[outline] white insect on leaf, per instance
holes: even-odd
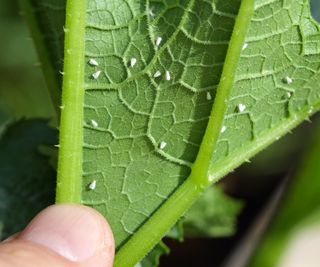
[[[164,141],[161,141],[159,146],[162,151],[167,145],[168,144]]]
[[[99,64],[95,59],[91,59],[88,61],[89,65],[94,66],[98,66]]]
[[[162,37],[157,37],[155,42],[156,46],[158,46],[159,47],[162,41]]]
[[[136,65],[137,61],[137,59],[135,58],[131,58],[130,61],[130,67],[134,67]]]
[[[223,125],[221,129],[221,133],[224,133],[226,131],[227,127]]]
[[[161,72],[159,70],[155,72],[153,76],[155,78],[160,77],[161,76]]]
[[[150,7],[148,10],[148,15],[149,13],[150,17],[154,17],[155,15],[154,11],[154,7]]]
[[[291,77],[287,76],[283,79],[284,82],[288,84],[292,84],[293,80]]]
[[[207,100],[211,100],[212,98],[211,93],[209,92],[207,92],[206,97]]]
[[[98,127],[98,123],[94,120],[93,119],[89,122],[91,122],[91,124],[94,128]]]
[[[287,92],[286,94],[288,98],[291,98],[292,94],[291,92]]]
[[[101,73],[101,71],[99,70],[97,71],[92,74],[92,76],[94,79],[98,79]]]
[[[166,69],[165,76],[166,80],[169,81],[171,80],[171,76],[169,71],[167,70]]]
[[[244,43],[242,47],[242,50],[244,50],[248,47],[248,43]]]
[[[90,190],[94,190],[96,187],[96,182],[97,184],[96,180],[94,180],[88,185],[90,186],[88,186]]]
[[[245,104],[241,104],[241,102],[238,106],[238,111],[241,113],[245,111],[246,107],[246,105]]]

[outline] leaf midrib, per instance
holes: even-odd
[[[114,266],[132,266],[141,260],[148,251],[164,236],[166,232],[192,204],[206,188],[210,186],[213,182],[212,178],[209,174],[209,170],[213,151],[217,141],[227,107],[227,100],[229,99],[234,82],[237,66],[239,60],[242,47],[254,8],[254,0],[242,0],[229,45],[220,81],[206,131],[202,141],[198,155],[195,162],[192,166],[192,170],[190,175],[186,180],[164,203],[132,237],[121,247],[116,256]]]
[[[83,127],[84,83],[85,28],[86,10],[86,0],[68,0],[66,10],[65,45],[64,70],[64,74],[62,94],[62,108],[60,124],[60,143],[58,163],[58,170],[56,196],[56,201],[62,203],[81,203],[82,181],[82,165]]]

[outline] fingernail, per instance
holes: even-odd
[[[55,205],[46,209],[36,216],[33,220],[19,236],[20,239],[27,240],[44,246],[48,248],[71,261],[79,262],[86,261],[93,256],[96,258],[99,253],[103,254],[103,257],[108,257],[104,251],[109,251],[111,255],[114,249],[112,233],[108,225],[101,215],[90,208],[79,205]]]

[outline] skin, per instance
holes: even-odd
[[[32,267],[36,266],[57,267],[111,267],[113,263],[114,253],[114,239],[110,227],[104,218],[96,211],[88,207],[68,204],[69,205],[55,205],[48,208],[39,213],[23,231],[11,237],[0,244],[0,267]]]
[[[37,215],[23,231],[0,243],[0,267],[32,267],[36,266],[57,267],[112,267],[115,250],[113,236],[110,227],[104,218],[97,212],[91,208],[80,205],[67,204],[69,205],[54,205],[44,210]],[[319,266],[320,240],[320,227],[317,226],[298,235],[293,239],[278,266],[281,267]]]
[[[316,267],[320,266],[319,256],[320,252],[320,225],[316,225],[308,227],[293,234],[289,243],[288,244],[286,249],[283,254],[277,267],[299,267],[303,266],[310,267]]]

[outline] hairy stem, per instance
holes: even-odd
[[[71,202],[80,203],[81,199],[82,163],[83,127],[83,112],[84,90],[84,72],[85,28],[86,6],[86,0],[68,0],[66,10],[65,42],[64,73],[62,96],[62,107],[60,127],[60,144],[58,164],[58,174],[56,200],[58,202]]]
[[[213,152],[220,133],[229,98],[233,87],[239,59],[242,49],[246,34],[254,9],[254,0],[242,0],[242,1],[229,45],[229,48],[225,60],[223,69],[213,107],[210,116],[208,124],[195,162],[192,168],[192,172],[189,179],[194,179],[196,183],[205,188],[213,182],[211,175],[209,174],[212,158],[212,152]]]

